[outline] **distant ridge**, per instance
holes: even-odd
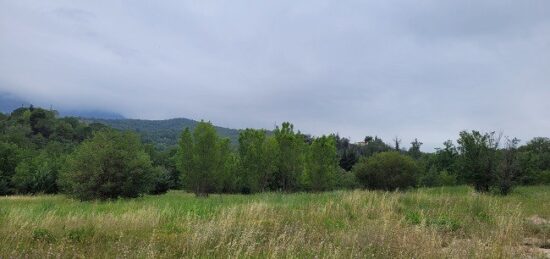
[[[198,121],[185,118],[174,118],[176,119],[158,120],[124,119],[86,119],[84,121],[101,123],[120,130],[128,130],[137,132],[141,135],[144,142],[154,144],[160,148],[165,148],[175,146],[183,129],[187,127],[193,130],[198,123]],[[240,130],[215,126],[216,131],[220,136],[229,138],[233,144],[237,144]]]

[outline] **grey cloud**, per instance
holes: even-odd
[[[154,119],[176,117],[205,118],[223,126],[272,128],[273,124],[290,119],[300,130],[318,135],[337,132],[356,141],[367,135],[378,135],[387,140],[399,135],[406,144],[416,137],[426,144],[424,150],[431,150],[447,139],[455,139],[459,130],[467,129],[495,130],[524,139],[546,134],[549,127],[550,92],[550,1],[402,1],[238,1],[119,1],[76,2],[72,1],[0,1],[0,89],[46,104],[53,103],[71,108],[80,106],[113,110],[130,117]]]

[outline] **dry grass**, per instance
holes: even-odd
[[[509,197],[502,197],[476,194],[466,187],[450,188],[424,189],[403,193],[391,193],[368,191],[346,191],[315,194],[287,194],[271,193],[248,196],[236,195],[214,195],[206,199],[175,191],[162,196],[150,196],[134,200],[122,200],[110,202],[78,202],[59,196],[15,197],[0,198],[0,258],[23,257],[74,257],[78,258],[117,257],[162,258],[169,257],[316,257],[340,258],[344,257],[377,258],[498,258],[543,257],[545,249],[524,243],[525,237],[545,243],[550,237],[550,227],[544,221],[538,225],[526,219],[533,216],[545,220],[550,219],[550,187],[522,187]]]

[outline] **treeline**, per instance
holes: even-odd
[[[239,132],[238,145],[233,145],[229,139],[220,137],[210,122],[199,122],[193,130],[187,128],[182,130],[177,147],[159,150],[154,144],[143,145],[137,134],[115,130],[98,123],[89,124],[74,118],[58,118],[56,112],[32,107],[18,109],[7,115],[0,114],[0,194],[65,193],[82,200],[137,197],[143,194],[161,194],[170,189],[184,189],[203,197],[211,193],[253,193],[271,191],[291,192],[362,188],[389,190],[404,189],[421,186],[436,186],[466,184],[474,186],[477,191],[507,194],[517,184],[550,184],[550,139],[536,138],[519,147],[519,140],[503,138],[495,133],[461,132],[456,142],[447,141],[433,153],[420,152],[422,143],[415,139],[408,150],[403,149],[398,137],[389,145],[379,138],[367,136],[363,142],[355,144],[337,135],[314,137],[295,131],[291,123],[283,123],[268,134],[265,130],[247,129]]]

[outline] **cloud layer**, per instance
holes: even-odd
[[[424,150],[431,151],[446,139],[455,139],[459,131],[465,129],[495,130],[526,140],[535,136],[550,136],[550,1],[440,1],[328,1],[320,0],[298,1],[198,1],[0,1],[0,89],[25,97],[36,103],[111,110],[129,117],[155,119],[175,117],[204,118],[223,126],[238,128],[251,127],[272,128],[275,123],[290,120],[302,131],[318,135],[337,132],[357,142],[366,135],[377,135],[389,140],[398,135],[406,144],[416,137],[425,143]]]

